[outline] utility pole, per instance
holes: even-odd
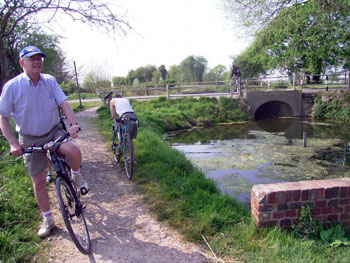
[[[82,105],[80,93],[80,89],[78,79],[76,67],[76,65],[75,61],[73,61],[74,65],[76,80],[76,82],[78,90],[78,94],[80,105],[81,108],[82,106]]]

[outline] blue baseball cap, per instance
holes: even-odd
[[[31,57],[37,54],[39,54],[43,57],[46,57],[46,55],[38,48],[34,46],[28,46],[24,48],[19,52],[19,57],[20,59],[24,57]]]

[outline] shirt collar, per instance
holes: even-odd
[[[29,86],[30,85],[34,85],[28,75],[24,72],[21,74],[23,74],[23,78],[27,81],[28,81]],[[42,77],[42,73],[40,73],[38,84],[43,78]]]

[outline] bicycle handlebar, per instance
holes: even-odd
[[[22,153],[24,154],[28,153],[32,153],[36,151],[46,151],[51,148],[60,143],[69,137],[70,137],[70,134],[68,132],[55,139],[57,140],[51,141],[42,146],[37,146],[33,145],[29,147],[23,148],[22,149]],[[79,128],[79,131],[81,131],[81,128]],[[10,155],[12,155],[11,152]]]
[[[23,154],[28,153],[32,153],[36,151],[45,151],[53,147],[59,143],[60,143],[69,137],[70,137],[70,134],[68,133],[66,133],[64,134],[56,139],[57,140],[51,141],[42,146],[37,146],[33,145],[29,147],[25,148],[22,148],[22,150]]]

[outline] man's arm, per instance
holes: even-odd
[[[115,102],[113,99],[111,102],[110,100],[110,103],[109,107],[112,118],[115,119],[116,117]]]
[[[79,126],[76,121],[74,112],[73,111],[70,105],[67,100],[64,100],[60,106],[61,107],[64,114],[68,120],[70,126],[67,130],[71,136],[72,137],[74,138],[78,136],[77,134],[79,133]]]
[[[10,146],[10,151],[12,155],[17,156],[21,156],[22,154],[22,147],[17,140],[12,130],[10,122],[8,117],[2,116],[0,114],[0,127],[3,134],[7,140]]]

